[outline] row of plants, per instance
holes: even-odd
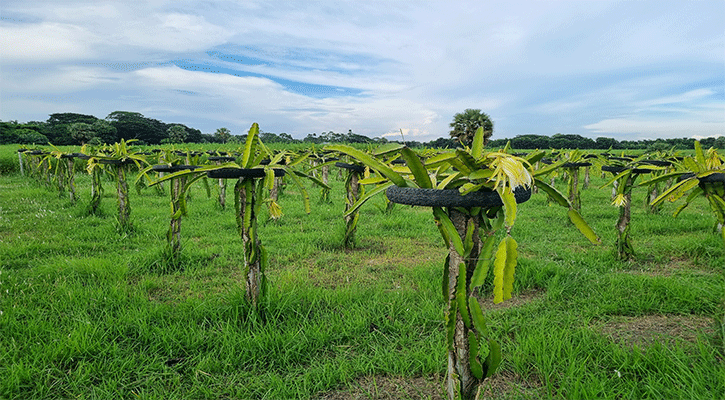
[[[125,183],[129,165],[138,168],[136,187],[158,187],[170,181],[172,212],[167,243],[168,253],[173,261],[181,251],[180,220],[186,212],[186,195],[194,182],[212,179],[235,179],[235,215],[244,250],[247,299],[262,313],[264,308],[266,252],[257,235],[257,221],[261,205],[267,202],[271,216],[279,216],[272,193],[276,182],[289,178],[303,195],[306,212],[310,212],[309,196],[302,180],[307,179],[320,186],[323,192],[330,189],[324,180],[330,166],[335,165],[344,171],[347,193],[345,246],[353,246],[360,207],[372,197],[384,192],[390,204],[431,206],[434,220],[449,251],[443,266],[442,293],[447,302],[446,311],[448,362],[446,389],[449,398],[474,398],[482,381],[494,373],[501,360],[500,346],[491,338],[479,301],[482,294],[492,292],[495,303],[511,298],[517,260],[517,242],[511,233],[517,216],[517,204],[524,202],[537,190],[544,191],[553,202],[564,207],[573,225],[593,244],[600,240],[582,217],[578,183],[580,168],[585,168],[585,180],[590,167],[614,174],[608,184],[616,187],[613,202],[621,211],[617,227],[620,234],[617,241],[618,253],[623,259],[634,255],[628,230],[631,193],[638,175],[655,174],[655,178],[636,185],[650,187],[669,181],[668,187],[648,203],[656,205],[667,199],[674,201],[688,194],[684,207],[701,194],[706,197],[720,225],[723,221],[722,159],[713,148],[705,152],[697,145],[694,157],[613,157],[572,152],[555,154],[539,151],[521,155],[510,154],[510,149],[488,152],[483,147],[483,131],[476,132],[472,147],[446,152],[415,152],[407,147],[393,144],[366,151],[343,145],[331,145],[318,152],[272,152],[258,139],[259,126],[253,124],[240,155],[160,154],[151,165],[145,155],[131,152],[126,143],[116,144],[111,153],[84,154],[89,174],[109,167],[116,181],[119,201],[119,225],[131,215],[121,214],[122,207],[130,214]],[[33,175],[50,183],[44,171],[54,171],[55,180],[65,179],[58,165],[64,154],[32,154],[32,150],[18,153],[32,158]],[[561,194],[551,181],[560,177],[567,180],[568,194]],[[314,176],[319,171],[323,178]]]
[[[448,363],[446,387],[449,398],[474,398],[483,380],[495,371],[501,359],[500,347],[488,334],[488,330],[476,295],[492,269],[494,304],[511,297],[517,256],[517,243],[510,234],[516,218],[516,205],[529,199],[532,186],[545,191],[551,199],[568,209],[569,220],[594,244],[600,240],[581,217],[578,187],[579,168],[592,166],[591,160],[605,170],[617,168],[613,182],[620,182],[613,203],[629,214],[630,201],[623,194],[631,195],[634,179],[638,174],[657,173],[673,166],[672,162],[597,155],[586,155],[576,151],[546,162],[548,166],[541,168],[539,162],[544,160],[544,152],[527,153],[523,158],[510,155],[505,149],[501,152],[484,152],[483,135],[479,129],[470,148],[433,156],[423,161],[411,149],[401,148],[399,154],[407,166],[395,168],[393,163],[384,164],[378,159],[353,148],[337,145],[330,148],[353,157],[382,175],[362,182],[378,185],[369,193],[385,190],[389,200],[397,203],[432,207],[434,219],[449,250],[444,266],[443,295],[447,300],[446,325],[448,329]],[[720,176],[721,159],[713,149],[707,154],[711,164],[705,164],[702,149],[697,146],[695,159],[703,163],[696,174],[687,179],[711,179]],[[569,197],[564,197],[554,186],[539,179],[561,170],[568,179]],[[617,242],[620,259],[633,255],[627,234],[629,221],[622,222],[620,217],[617,228],[627,223]],[[679,184],[665,191],[654,203],[677,190]],[[499,230],[506,232],[496,246],[494,237]],[[713,206],[713,210],[720,222],[723,208]],[[612,161],[628,163],[614,167],[606,165]],[[692,165],[692,158],[682,158],[683,165]],[[672,172],[659,179],[666,179],[683,173]],[[718,206],[720,198],[710,202]],[[643,184],[651,185],[657,182],[653,180]],[[381,156],[386,152],[380,151],[374,155]],[[623,249],[622,242],[629,245]]]

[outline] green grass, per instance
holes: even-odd
[[[344,185],[333,172],[333,204],[316,204],[320,191],[312,187],[313,213],[307,216],[294,186],[290,184],[280,199],[284,215],[279,221],[267,221],[265,211],[260,218],[260,238],[270,254],[270,291],[265,320],[260,320],[244,302],[241,239],[237,236],[230,182],[226,210],[221,210],[214,196],[208,198],[200,183],[192,189],[188,216],[182,220],[183,262],[177,270],[164,269],[162,255],[169,218],[169,195],[158,196],[153,189],[130,193],[134,231],[123,236],[116,231],[114,188],[106,181],[101,216],[86,216],[90,179],[80,171],[76,176],[80,202],[72,205],[67,197],[15,172],[0,178],[0,398],[258,399],[315,398],[335,390],[356,387],[356,380],[366,377],[414,379],[423,376],[443,376],[446,362],[440,281],[446,251],[429,210],[397,205],[389,215],[381,212],[382,198],[374,199],[361,209],[355,250],[346,250],[340,245],[343,233]],[[502,398],[725,398],[725,348],[714,317],[722,318],[725,287],[725,248],[712,230],[714,222],[705,202],[698,199],[675,220],[669,203],[660,214],[648,215],[640,204],[645,190],[635,188],[631,235],[638,258],[630,262],[617,261],[614,246],[617,209],[609,205],[609,189],[595,189],[605,181],[595,178],[591,188],[582,192],[582,214],[604,240],[601,246],[591,246],[568,222],[564,208],[548,205],[542,193],[521,205],[513,234],[520,246],[514,298],[526,298],[515,306],[487,308],[493,333],[503,343],[504,361],[500,375],[525,388],[503,392]],[[621,316],[643,318],[655,315],[710,318],[711,327],[694,329],[691,340],[664,337],[645,347],[611,339],[599,328]],[[17,157],[14,147],[1,146],[0,158]],[[427,394],[436,399],[442,392]]]

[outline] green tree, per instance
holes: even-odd
[[[50,115],[47,121],[47,130],[45,134],[51,142],[56,145],[68,145],[73,144],[76,142],[68,128],[75,123],[80,123],[93,124],[99,119],[94,116],[74,113],[56,113]]]
[[[467,146],[472,146],[474,135],[479,127],[483,127],[484,139],[484,147],[488,142],[493,133],[493,123],[488,115],[479,109],[466,109],[464,112],[455,114],[453,121],[450,125],[451,129],[450,136]]]
[[[558,149],[591,149],[595,147],[595,141],[591,139],[580,136],[582,135],[570,134],[565,134],[557,133],[552,136],[550,142],[550,147]]]
[[[99,119],[91,125],[96,138],[102,143],[107,144],[115,143],[117,140],[117,131],[115,127],[109,122],[105,120]]]
[[[231,132],[228,128],[224,127],[217,129],[214,135],[217,140],[222,143],[227,143],[231,138]]]
[[[618,148],[619,144],[617,140],[612,138],[602,137],[597,137],[595,141],[595,148],[597,149],[601,149],[605,150],[610,148],[614,149]]]
[[[369,138],[366,136],[353,133],[351,129],[350,129],[344,139],[343,142],[348,143],[373,143],[373,140]]]
[[[48,143],[48,138],[44,135],[32,129],[23,128],[15,131],[17,138],[17,143],[24,144],[44,144]]]
[[[167,129],[168,139],[163,141],[163,143],[167,141],[171,143],[184,143],[187,138],[187,132],[184,126],[178,125],[173,125]]]
[[[15,143],[26,144],[44,144],[48,143],[48,138],[43,134],[42,123],[19,123],[15,121],[4,122],[0,121],[0,144],[11,144]]]
[[[116,128],[111,125],[108,121],[102,120],[98,120],[91,124],[82,122],[74,123],[68,126],[68,130],[75,141],[80,144],[83,145],[87,143],[93,145],[98,145],[106,143],[114,143],[116,140]]]
[[[431,141],[426,144],[426,147],[439,149],[450,148],[452,149],[458,147],[459,143],[454,140],[445,138],[438,138],[435,140]]]
[[[649,152],[653,152],[664,151],[669,150],[672,146],[666,142],[667,141],[660,139],[658,139],[648,144],[647,151]]]
[[[166,124],[157,120],[144,117],[141,113],[120,111],[114,111],[107,116],[106,120],[110,122],[117,130],[118,138],[126,140],[136,139],[146,144],[158,144],[167,137],[166,133],[167,129]]]
[[[527,134],[525,135],[518,135],[511,140],[511,147],[515,149],[545,149],[550,147],[550,140],[551,140],[548,136],[532,134]],[[504,143],[505,146],[505,140]]]
[[[320,137],[315,133],[309,133],[303,140],[303,142],[310,143],[319,144],[323,142],[322,138]]]
[[[266,132],[260,131],[259,136],[259,138],[262,142],[267,143],[277,143],[281,142],[281,141],[278,135],[274,133],[270,132]]]
[[[83,122],[78,122],[72,124],[68,126],[68,130],[75,141],[83,145],[91,141],[91,139],[95,137],[91,124]]]
[[[292,136],[287,133],[281,133],[280,132],[279,137],[284,143],[296,143],[299,141],[295,139]]]
[[[197,129],[188,127],[184,125],[180,125],[185,128],[187,135],[185,141],[185,142],[190,143],[201,143],[203,140],[203,136],[201,131]]]

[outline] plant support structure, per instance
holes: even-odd
[[[447,302],[446,325],[448,360],[446,387],[448,399],[475,399],[484,379],[495,372],[501,360],[500,345],[491,337],[476,294],[492,274],[494,302],[500,302],[511,297],[517,256],[516,243],[510,232],[516,218],[516,204],[529,198],[534,178],[525,166],[534,163],[544,156],[541,152],[526,160],[512,156],[504,151],[487,153],[483,150],[484,136],[483,128],[477,130],[471,147],[433,156],[423,162],[413,150],[403,146],[382,146],[372,155],[342,144],[325,147],[352,157],[381,176],[374,178],[366,178],[364,183],[376,184],[376,187],[360,198],[348,213],[357,209],[373,195],[385,191],[389,200],[395,203],[432,207],[434,219],[449,250],[444,266],[442,292]],[[592,242],[599,239],[565,198],[553,188],[547,187],[546,191],[557,195],[557,201],[570,208],[569,217]],[[389,155],[398,151],[405,162],[406,167],[391,167],[375,157]],[[497,240],[498,231],[504,231],[503,239]]]

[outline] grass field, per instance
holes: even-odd
[[[80,200],[75,205],[55,191],[16,172],[0,175],[0,399],[398,399],[443,399],[442,383],[446,362],[441,281],[446,250],[429,209],[398,206],[386,214],[382,196],[369,202],[361,210],[355,250],[340,247],[344,229],[344,182],[333,172],[332,204],[315,204],[320,190],[310,187],[314,210],[307,216],[293,184],[279,198],[285,216],[274,222],[260,215],[260,238],[271,256],[267,276],[270,282],[266,319],[260,321],[244,302],[242,246],[232,208],[220,209],[213,184],[210,198],[199,182],[192,190],[188,216],[182,220],[183,261],[180,269],[168,270],[161,260],[169,222],[169,197],[148,189],[130,195],[134,231],[121,235],[116,231],[113,182],[106,182],[101,216],[85,215],[90,196],[90,178],[81,171],[75,176]],[[640,399],[725,399],[725,351],[723,318],[725,295],[725,247],[712,231],[714,220],[704,200],[699,198],[675,220],[670,203],[658,214],[647,214],[644,205],[645,188],[634,189],[632,233],[636,261],[618,262],[615,252],[617,209],[610,205],[610,189],[597,189],[605,180],[595,176],[590,188],[582,191],[582,214],[602,238],[602,246],[593,246],[571,226],[562,207],[550,206],[542,193],[521,205],[513,234],[520,246],[513,300],[494,306],[487,293],[483,304],[495,336],[503,345],[504,361],[498,374],[484,385],[483,398]],[[0,146],[0,166],[18,162],[14,146]],[[233,204],[230,181],[228,205]]]

